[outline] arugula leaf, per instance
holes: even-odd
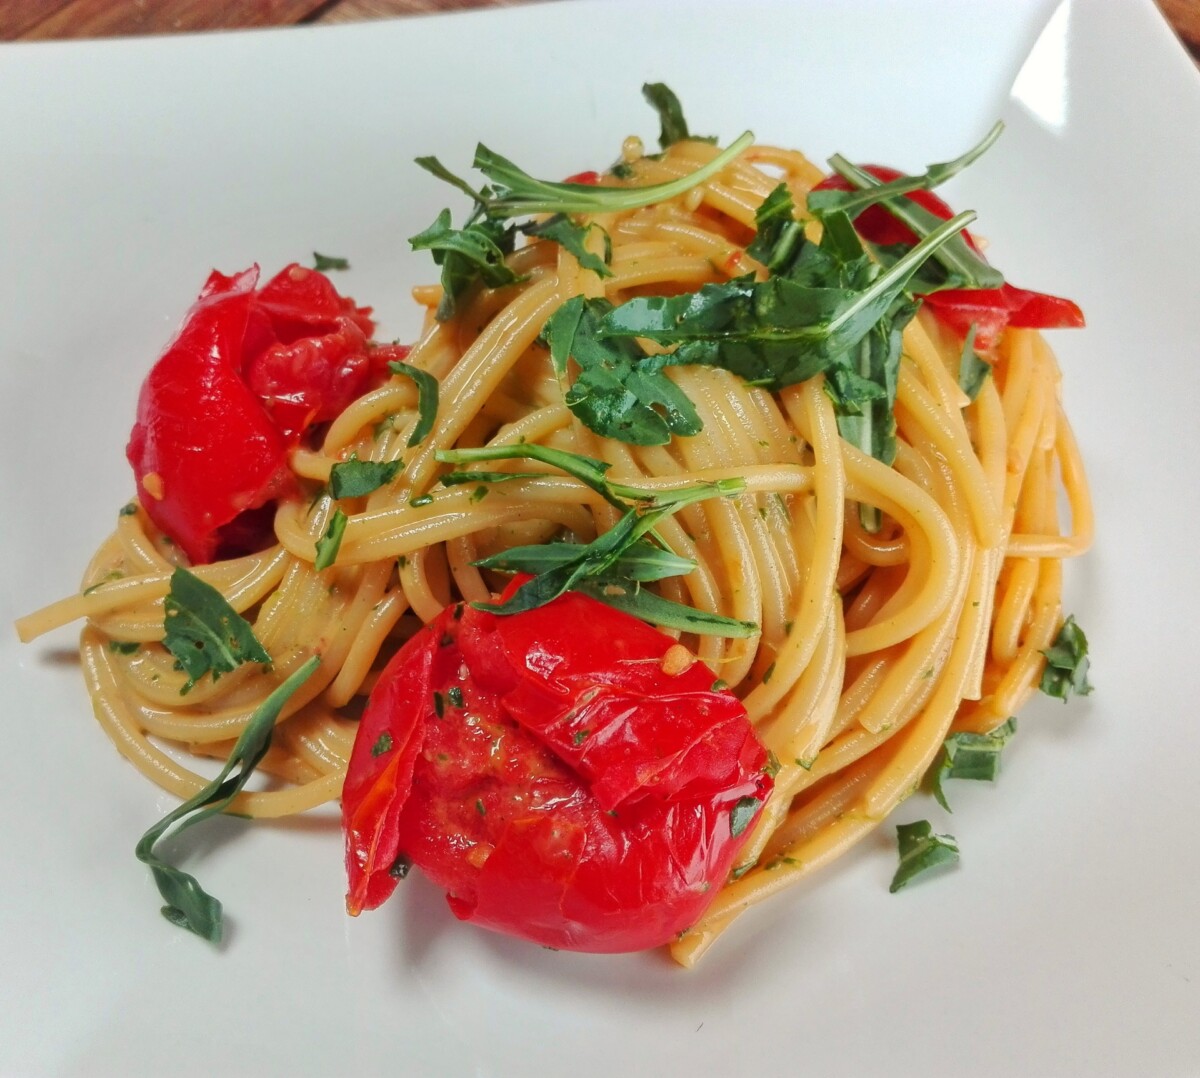
[[[924,294],[946,288],[969,288],[988,289],[1001,287],[1004,283],[1003,275],[974,251],[963,237],[956,236],[931,254],[942,270],[941,275],[931,275],[927,269],[919,276],[920,286],[917,290]],[[942,222],[940,218],[907,197],[883,197],[892,189],[866,171],[835,154],[829,164],[842,176],[857,187],[874,195],[876,191],[884,191],[879,204],[923,239],[932,234]],[[845,202],[824,197],[838,192],[811,192],[808,201],[809,210],[823,220],[830,211],[845,212]],[[887,265],[905,256],[907,247],[877,247],[876,252],[883,264]]]
[[[687,504],[712,497],[737,495],[745,489],[744,479],[727,479],[668,490],[650,491],[606,479],[607,462],[541,445],[525,444],[438,451],[434,459],[448,464],[503,459],[533,459],[560,468],[598,492],[624,513],[613,528],[586,544],[561,542],[514,548],[475,562],[478,567],[535,574],[503,604],[475,603],[476,608],[504,615],[537,608],[569,590],[578,590],[650,622],[694,632],[736,636],[751,636],[759,630],[755,624],[699,611],[643,590],[642,583],[692,572],[696,564],[665,549],[652,531],[658,522]],[[441,481],[453,483],[496,478],[541,477],[546,473],[496,473],[462,472],[449,474]]]
[[[1016,732],[1016,719],[1011,717],[988,734],[961,732],[946,737],[938,758],[930,773],[932,792],[939,805],[952,812],[941,783],[947,778],[994,782],[999,771],[1001,751]]]
[[[338,507],[330,517],[324,535],[315,542],[315,558],[314,567],[319,571],[334,565],[348,521],[347,515]]]
[[[1004,122],[997,122],[977,145],[951,161],[929,165],[923,174],[904,176],[885,183],[872,177],[874,183],[866,187],[860,186],[850,192],[831,189],[813,190],[808,197],[809,211],[819,216],[830,211],[843,212],[853,217],[869,207],[917,190],[930,190],[944,183],[974,163],[997,141],[1004,129]],[[852,166],[839,154],[829,161],[840,174],[840,166]]]
[[[651,582],[692,572],[697,564],[691,559],[682,557],[644,540],[638,540],[621,552],[612,565],[613,575],[633,582]],[[581,551],[581,544],[558,541],[544,544],[515,547],[472,563],[478,567],[516,573],[536,574],[560,567],[574,560]]]
[[[161,896],[168,903],[160,910],[167,920],[214,943],[220,941],[223,926],[221,902],[203,890],[196,878],[161,859],[154,851],[154,845],[170,831],[172,837],[209,817],[223,812],[242,788],[269,748],[275,724],[287,702],[318,666],[321,657],[314,655],[277,687],[251,716],[224,766],[215,779],[191,799],[182,804],[145,832],[135,849],[135,856],[150,868]]]
[[[526,235],[549,240],[560,245],[575,257],[583,269],[592,271],[601,277],[611,277],[612,273],[608,267],[612,254],[612,243],[608,234],[594,224],[582,225],[563,214],[555,214],[543,221],[523,226],[519,229]],[[603,233],[605,254],[601,257],[588,250],[585,245],[588,234],[594,228]]]
[[[715,136],[701,137],[691,135],[678,98],[666,84],[660,82],[642,84],[642,95],[658,114],[661,128],[659,139],[660,147],[665,150],[674,143],[683,140],[694,139],[698,141],[715,142]]]
[[[331,468],[330,479],[330,493],[334,499],[364,496],[390,483],[400,471],[403,463],[399,460],[382,462],[358,459],[353,453],[347,461],[335,463]]]
[[[649,361],[641,347],[634,340],[604,339],[601,327],[616,310],[608,300],[574,296],[556,310],[541,333],[550,350],[552,362],[560,383],[566,383],[568,360],[573,358],[580,369],[577,377],[563,395],[567,407],[592,431],[636,445],[657,445],[669,443],[672,435],[688,436],[699,432],[703,426],[692,402],[662,371],[663,364]]]
[[[407,377],[414,381],[418,390],[418,420],[406,444],[410,448],[420,443],[431,431],[435,422],[439,403],[439,384],[436,378],[427,372],[402,361],[389,361],[388,366],[392,373]]]
[[[772,274],[782,271],[789,267],[801,247],[806,244],[803,225],[796,219],[794,201],[787,185],[781,182],[756,209],[756,237],[746,248],[747,254],[763,263]]]
[[[418,165],[473,197],[488,219],[502,219],[546,213],[595,214],[640,208],[681,195],[721,171],[753,142],[753,132],[747,131],[710,161],[687,175],[664,183],[638,187],[619,187],[538,180],[507,159],[479,143],[472,165],[498,185],[494,191],[486,187],[477,191],[449,171],[434,156],[415,159]]]
[[[214,682],[224,673],[231,672],[244,662],[272,663],[271,657],[254,635],[251,626],[228,603],[219,591],[180,566],[172,573],[169,592],[164,600],[164,647],[176,658],[176,666],[187,674],[188,679],[181,690],[184,695],[207,673],[211,672]]]
[[[898,825],[897,830],[900,861],[889,888],[890,893],[897,892],[918,877],[940,866],[956,863],[959,859],[959,850],[954,836],[934,834],[929,821],[921,820],[910,824]]]
[[[760,630],[756,623],[710,613],[662,597],[637,585],[624,582],[629,578],[620,579],[613,575],[601,575],[578,582],[574,589],[590,596],[615,608],[661,628],[670,628],[699,635],[713,635],[734,638],[743,638],[757,635]],[[619,558],[614,568],[618,573],[622,564]]]
[[[958,376],[958,385],[973,403],[986,380],[991,373],[991,365],[981,358],[974,348],[977,326],[972,323],[965,338],[960,360]]]
[[[1071,694],[1083,696],[1091,693],[1093,688],[1088,679],[1090,663],[1086,636],[1072,615],[1067,617],[1051,648],[1043,651],[1047,664],[1038,687],[1046,694],[1066,701]]]
[[[350,268],[350,263],[346,258],[335,256],[329,256],[315,251],[313,252],[314,268],[318,271],[325,272],[341,270],[346,270]]]
[[[439,322],[453,317],[457,310],[459,300],[477,280],[493,288],[520,282],[524,279],[508,266],[504,259],[513,251],[515,230],[491,219],[473,220],[460,230],[452,228],[450,209],[443,209],[431,227],[408,239],[413,250],[431,250],[436,265],[442,267],[441,280],[443,294],[436,313]]]

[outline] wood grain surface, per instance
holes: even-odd
[[[0,0],[0,41],[102,37],[278,26],[293,24],[334,23],[486,7],[512,6],[536,0],[219,0],[7,0]],[[1192,54],[1200,61],[1200,0],[1155,0],[1163,15]]]

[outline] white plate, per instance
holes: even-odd
[[[657,132],[638,88],[660,78],[679,91],[695,128],[731,137],[748,125],[765,139],[911,167],[954,156],[1003,115],[1008,134],[954,189],[954,202],[976,207],[996,261],[1016,282],[1073,296],[1089,313],[1086,332],[1057,334],[1066,394],[1095,484],[1100,538],[1092,556],[1068,569],[1068,602],[1092,637],[1096,695],[1064,708],[1045,699],[1028,710],[997,786],[958,791],[952,821],[916,800],[901,818],[930,815],[956,832],[964,852],[960,870],[892,897],[892,828],[819,880],[746,917],[693,974],[656,955],[598,958],[546,952],[457,925],[434,889],[412,878],[387,910],[352,923],[343,915],[340,841],[328,828],[226,825],[188,862],[226,903],[233,927],[223,954],[166,924],[132,843],[170,801],[144,786],[101,737],[72,664],[73,629],[24,648],[0,634],[4,739],[0,945],[0,1072],[26,1074],[939,1074],[1200,1074],[1200,981],[1197,669],[1198,373],[1195,252],[1200,249],[1200,79],[1150,4],[1101,0],[875,0],[868,2],[579,3],[324,29],[136,41],[0,47],[0,582],[0,622],[68,592],[132,488],[122,456],[139,381],[211,267],[276,266],[317,249],[352,259],[345,285],[378,308],[387,335],[408,336],[416,325],[406,289],[432,272],[404,243],[444,205],[448,193],[409,163],[422,152],[464,167],[477,137],[541,174],[560,175],[610,162],[624,134]]]

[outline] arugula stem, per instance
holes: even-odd
[[[224,812],[243,787],[269,748],[275,724],[287,702],[320,664],[320,655],[313,655],[277,687],[252,714],[219,774],[195,796],[182,804],[145,832],[135,849],[135,856],[150,868],[160,893],[166,903],[161,912],[167,920],[212,942],[219,942],[223,927],[221,902],[202,889],[196,878],[161,859],[154,851],[154,845],[174,827],[172,836],[210,817]],[[241,765],[236,776],[230,773]]]

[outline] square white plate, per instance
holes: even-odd
[[[387,910],[351,923],[342,912],[341,842],[330,826],[216,826],[186,862],[226,904],[233,927],[220,954],[161,920],[151,878],[132,856],[135,839],[171,802],[136,779],[97,730],[72,660],[73,629],[24,647],[0,633],[4,756],[0,798],[0,1072],[7,1074],[947,1075],[1200,1074],[1200,731],[1195,702],[1200,369],[1196,257],[1200,238],[1200,78],[1147,0],[924,0],[578,1],[502,11],[321,29],[97,43],[0,45],[0,623],[69,592],[133,486],[122,456],[139,382],[211,268],[276,267],[319,250],[348,257],[355,268],[338,282],[379,311],[385,336],[410,337],[418,323],[407,290],[434,270],[404,242],[447,204],[447,191],[410,163],[427,152],[463,169],[478,138],[544,176],[606,165],[631,131],[653,140],[657,122],[639,98],[643,80],[665,80],[679,92],[694,128],[731,138],[749,125],[765,140],[911,168],[956,155],[1003,116],[1005,138],[951,190],[956,205],[976,207],[995,262],[1020,284],[1068,295],[1085,306],[1089,329],[1056,335],[1067,399],[1095,485],[1100,540],[1088,559],[1068,568],[1068,604],[1091,635],[1097,693],[1065,708],[1044,699],[1027,710],[997,786],[958,791],[952,819],[918,797],[899,818],[930,816],[956,833],[964,853],[959,870],[892,897],[893,828],[822,877],[745,918],[692,974],[655,955],[598,958],[546,952],[457,925],[435,889],[412,877]]]

